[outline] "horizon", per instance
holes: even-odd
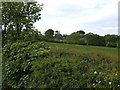
[[[42,0],[37,2],[40,4],[43,3],[43,9],[41,12],[41,20],[38,21],[34,24],[35,28],[39,30],[42,34],[49,29],[53,29],[55,32],[56,30],[60,31],[61,34],[66,34],[68,35],[74,32],[81,30],[85,31],[85,33],[89,33],[89,32],[103,36],[107,34],[117,34],[118,36],[118,0],[105,0],[107,1],[101,0],[102,1],[97,0],[93,0],[91,1],[87,0],[81,1],[83,0],[70,0],[72,1],[66,0],[67,1],[61,0]]]

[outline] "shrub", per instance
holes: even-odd
[[[85,39],[80,39],[79,42],[80,45],[86,45],[87,43],[86,44]]]
[[[3,47],[3,87],[8,86],[12,87],[13,88],[24,88],[27,84],[29,82],[32,71],[30,69],[32,64],[30,63],[33,61],[37,59],[37,58],[41,59],[47,56],[48,56],[48,46],[47,48],[43,42],[39,42],[23,41],[18,41],[14,43],[10,43],[8,44]]]
[[[98,54],[92,53],[82,53],[84,54],[74,56],[74,52],[73,54],[69,53],[65,54],[65,52],[63,53],[66,55],[62,55],[62,56],[58,58],[54,57],[49,57],[42,60],[37,60],[33,62],[32,70],[33,70],[31,81],[28,85],[29,86],[35,88],[115,88],[119,87],[119,85],[120,79],[118,79],[117,72],[115,68],[111,67],[113,64],[109,57],[104,57]],[[56,56],[59,56],[60,53],[64,51],[62,50],[58,52],[57,52]],[[68,57],[66,56],[69,54],[72,54]]]
[[[108,47],[117,47],[117,43],[110,42],[105,45]]]

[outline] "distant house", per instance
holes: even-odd
[[[55,36],[53,36],[57,39],[63,39],[63,37],[60,33],[60,31],[55,31],[55,35],[54,33]]]

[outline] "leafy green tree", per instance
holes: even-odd
[[[78,32],[73,32],[73,33],[67,36],[66,38],[66,42],[69,43],[73,43],[76,44],[74,43],[78,44],[79,42],[80,37],[80,33]]]
[[[50,29],[48,29],[45,33],[45,39],[49,41],[53,40],[54,30]]]
[[[79,30],[81,31],[74,32],[66,37],[66,42],[69,43],[84,44],[83,43],[85,44],[85,42],[83,38],[85,36],[85,32],[83,30]]]
[[[41,5],[36,2],[27,2],[29,3],[21,2],[3,2],[2,7],[2,22],[3,22],[2,24],[4,28],[3,31],[3,36],[6,40],[6,37],[10,38],[6,35],[9,34],[10,34],[10,32],[14,34],[15,38],[13,39],[19,38],[20,36],[20,34],[22,31],[27,29],[33,27],[33,25],[37,20],[41,19],[41,15],[40,13],[42,9],[42,5]]]
[[[106,46],[115,47],[117,47],[118,41],[118,36],[116,35],[112,35],[108,34],[104,36],[106,44]]]
[[[93,45],[100,46],[104,46],[105,44],[105,42],[104,37],[100,36],[96,34],[91,33],[87,33],[89,34],[86,34],[85,38],[86,38],[87,45]]]
[[[85,36],[85,32],[82,30],[78,31],[76,31],[80,33],[80,36],[81,38]]]
[[[86,33],[82,30],[76,32],[79,32],[80,34],[84,34]]]
[[[43,36],[42,35],[37,29],[33,28],[29,28],[21,32],[20,36],[22,37],[20,39],[23,41],[43,41]]]
[[[63,39],[65,39],[68,35],[67,34],[63,34]]]

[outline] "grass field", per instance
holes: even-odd
[[[56,51],[56,53],[62,51],[60,52],[64,51],[62,52],[67,52],[79,54],[86,53],[90,53],[94,55],[94,54],[98,54],[102,56],[111,58],[112,60],[117,61],[118,59],[118,49],[116,48],[103,47],[95,46],[87,46],[83,45],[85,46],[82,45],[68,44],[52,43],[47,43],[48,47],[49,45],[51,49],[51,51]]]
[[[23,83],[23,86],[24,84],[26,88],[74,88],[115,88],[112,90],[116,90],[116,88],[120,87],[120,78],[118,64],[118,52],[117,48],[100,47],[96,46],[85,46],[72,44],[68,44],[54,43],[46,42],[45,44],[41,42],[36,42],[32,44],[27,42],[28,43],[24,43],[18,42],[12,45],[8,45],[12,47],[5,50],[4,48],[3,53],[8,53],[3,55],[9,56],[7,58],[11,57],[10,58],[10,63],[6,62],[6,70],[5,74],[8,81],[11,86],[11,82],[17,82],[16,76],[20,76],[21,77],[18,83],[17,87]],[[14,75],[15,79],[10,80]],[[10,56],[6,55],[10,53]],[[27,72],[29,73],[30,71],[30,74],[26,74]],[[13,60],[12,64],[11,60]],[[16,53],[17,50],[17,55]],[[17,59],[14,58],[16,57]],[[16,83],[15,86],[16,88]]]
[[[38,83],[36,86],[37,87],[47,88],[50,87],[61,87],[65,88],[67,87],[74,88],[85,87],[89,88],[94,87],[102,88],[119,87],[120,85],[120,79],[118,73],[118,52],[117,48],[100,47],[96,46],[86,46],[70,44],[51,43],[46,43],[49,48],[50,48],[50,52],[48,57],[41,60],[37,60],[33,63],[33,67],[31,68],[35,71],[33,73],[34,79],[37,79],[31,84]]]

